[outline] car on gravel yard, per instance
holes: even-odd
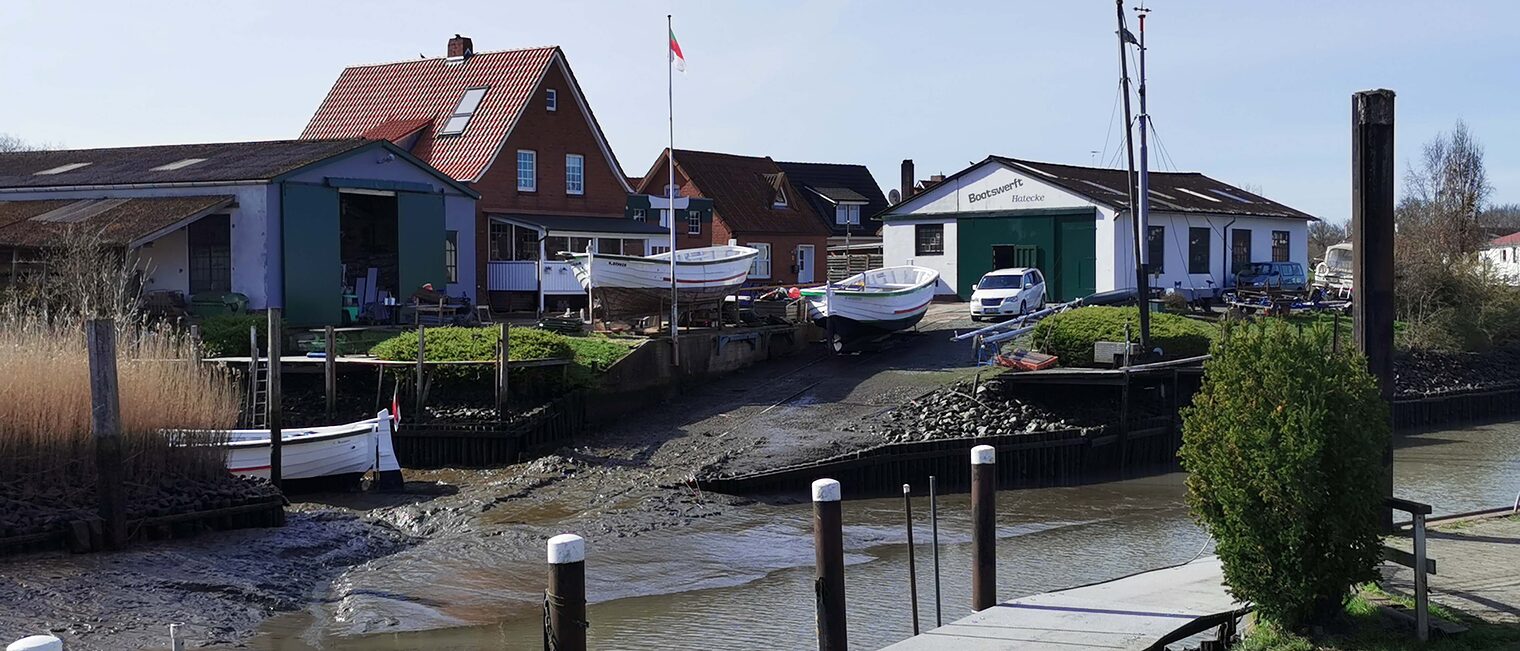
[[[972,288],[973,292],[970,301],[970,316],[976,322],[985,317],[1010,316],[1020,315],[1043,308],[1046,301],[1046,287],[1043,275],[1037,268],[1005,268],[986,273]]]

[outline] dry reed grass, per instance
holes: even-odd
[[[149,326],[136,310],[135,262],[100,246],[94,235],[80,234],[50,256],[49,272],[30,286],[12,288],[0,311],[0,496],[47,495],[73,501],[93,491],[95,482],[95,448],[91,423],[91,399],[84,324],[89,317],[115,320],[119,398],[124,454],[124,476],[130,492],[154,493],[177,481],[226,478],[225,451],[210,431],[234,426],[241,401],[239,390],[227,370],[193,364],[194,352],[190,338],[167,325]]]

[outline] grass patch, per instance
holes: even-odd
[[[1469,631],[1455,636],[1438,638],[1426,644],[1419,643],[1411,630],[1393,627],[1384,619],[1375,602],[1388,600],[1413,610],[1413,599],[1389,593],[1370,583],[1364,587],[1348,602],[1339,631],[1311,637],[1286,632],[1270,624],[1258,625],[1244,640],[1232,647],[1233,651],[1494,651],[1520,649],[1520,625],[1498,624],[1485,622],[1464,613],[1432,603],[1429,609],[1431,615],[1469,627]]]
[[[568,376],[571,386],[587,386],[593,384],[601,373],[628,354],[638,342],[630,340],[616,339],[598,335],[569,336],[535,328],[515,327],[510,329],[509,352],[512,360],[572,358]],[[494,361],[501,331],[496,327],[440,327],[427,329],[425,337],[427,359],[442,361]],[[377,344],[370,350],[371,354],[380,359],[414,361],[417,355],[417,333],[409,330]],[[448,368],[449,375],[471,378],[489,376],[489,370]]]

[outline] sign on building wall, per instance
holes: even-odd
[[[998,211],[1037,208],[1071,208],[1092,206],[1091,202],[1067,191],[1022,174],[1017,173],[998,163],[988,163],[960,177],[952,179],[936,187],[931,188],[905,212],[909,214]]]

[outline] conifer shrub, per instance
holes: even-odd
[[[1358,583],[1374,580],[1380,555],[1379,520],[1382,499],[1381,458],[1390,431],[1389,411],[1361,355],[1348,346],[1333,354],[1329,328],[1317,326],[1302,330],[1276,319],[1254,324],[1229,324],[1213,345],[1201,389],[1182,413],[1184,441],[1180,455],[1187,473],[1187,498],[1194,516],[1214,538],[1231,593],[1286,630],[1296,631],[1337,616]]]

